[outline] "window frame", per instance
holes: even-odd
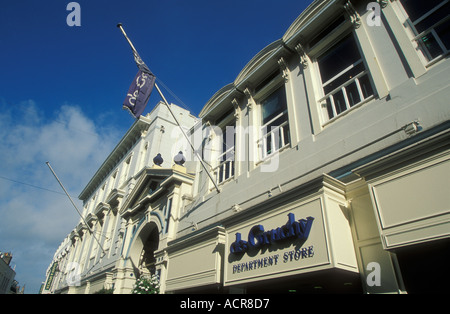
[[[173,205],[173,200],[174,198],[172,196],[167,198],[166,206],[165,206],[163,214],[164,216],[164,221],[165,223],[163,227],[161,228],[163,229],[162,232],[163,235],[167,235],[169,233],[170,221],[172,213]]]
[[[341,23],[333,34],[327,35],[335,37],[332,39],[325,37],[316,46],[309,48],[315,52],[311,59],[314,64],[314,70],[316,74],[317,90],[316,100],[319,111],[319,117],[321,122],[321,126],[324,127],[329,124],[375,98],[377,91],[376,85],[373,79],[370,67],[367,62],[357,35],[353,27],[349,26],[345,23]],[[359,59],[339,72],[325,82],[322,82],[320,65],[318,59],[329,52],[340,43],[344,41],[347,37],[351,37],[358,48]],[[325,93],[324,87],[343,76],[343,75],[360,64],[364,65],[364,70],[359,73],[327,93]],[[350,105],[349,96],[345,88],[355,83],[359,98],[359,102]],[[340,111],[339,113],[333,101],[333,95],[336,95],[341,92],[345,103],[345,109]],[[364,76],[371,89],[371,93],[365,97],[360,81]],[[331,118],[328,109],[327,99],[330,99],[331,108],[333,115]],[[327,45],[319,48],[316,47],[322,42],[327,42]]]
[[[235,168],[236,164],[235,160],[236,138],[236,133],[233,140],[233,146],[227,148],[227,141],[224,142],[224,137],[227,133],[227,127],[232,127],[235,134],[236,126],[236,118],[234,115],[234,110],[224,114],[226,115],[216,120],[217,124],[215,127],[221,130],[220,138],[219,143],[215,143],[215,147],[219,146],[217,150],[220,153],[214,157],[214,165],[212,171],[218,185],[223,184],[234,179],[236,174],[236,170]]]
[[[450,53],[450,47],[447,48],[440,38],[435,29],[445,23],[450,21],[450,15],[440,20],[429,27],[425,30],[419,33],[419,32],[415,26],[419,24],[424,20],[433,14],[441,8],[450,2],[450,0],[443,0],[436,6],[423,14],[418,18],[412,21],[406,8],[404,5],[402,0],[400,0],[400,5],[401,11],[404,16],[406,20],[405,26],[412,32],[412,37],[411,41],[417,45],[417,50],[421,51],[419,55],[420,55],[424,63],[427,67],[432,65],[442,59]],[[429,50],[421,39],[422,39],[429,34],[431,34],[434,39],[441,50],[442,53],[434,57],[431,54]]]
[[[258,90],[253,97],[259,108],[259,118],[257,122],[259,126],[257,129],[258,132],[256,141],[257,157],[256,165],[263,162],[278,153],[291,146],[292,139],[289,121],[289,115],[286,82],[279,70],[277,75],[273,74],[266,76],[273,78]],[[283,89],[284,95],[285,107],[282,112],[278,113],[263,125],[263,102],[276,93],[279,89]],[[271,127],[271,130],[267,130],[267,126],[284,117],[283,121],[279,125]],[[270,143],[270,150],[267,149],[267,143]],[[279,136],[276,136],[275,132],[279,132]],[[270,141],[266,140],[270,137]]]

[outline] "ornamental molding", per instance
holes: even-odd
[[[234,114],[234,116],[237,122],[240,118],[241,114],[241,110],[237,99],[235,98],[233,98],[232,103],[233,106],[235,111]]]
[[[347,1],[343,6],[350,19],[350,21],[353,25],[353,27],[357,29],[358,28],[361,26],[361,20],[360,16],[352,4],[351,1]]]
[[[231,207],[231,208],[233,212],[237,213],[238,212],[242,210],[243,209],[239,206],[241,205],[235,204]]]
[[[253,91],[248,87],[246,87],[243,92],[246,96],[248,100],[248,108],[250,112],[252,110],[254,106]]]
[[[278,64],[282,72],[282,76],[284,79],[285,83],[287,83],[289,79],[289,71],[287,67],[287,65],[283,57],[282,57],[278,59]]]
[[[308,67],[308,61],[307,56],[303,47],[299,42],[295,47],[296,52],[299,54],[300,58],[300,62],[302,65],[304,70],[305,69]]]
[[[377,1],[379,4],[381,8],[385,8],[389,3],[389,1],[387,0],[377,0]],[[393,2],[393,0],[390,1]]]

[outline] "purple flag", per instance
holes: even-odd
[[[137,54],[135,54],[135,60],[138,66],[139,70],[129,89],[126,97],[123,104],[123,108],[128,110],[132,113],[135,118],[139,118],[139,117],[143,112],[146,106],[154,86],[155,82],[155,77],[145,64]]]

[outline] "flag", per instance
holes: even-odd
[[[134,52],[135,60],[139,70],[134,79],[129,89],[126,97],[123,104],[123,108],[129,111],[135,118],[139,118],[139,117],[143,112],[146,106],[154,86],[156,77],[153,74],[145,64],[140,57],[136,52]]]

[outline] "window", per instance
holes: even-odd
[[[165,216],[166,224],[164,233],[168,233],[169,229],[170,218],[171,214],[172,206],[172,198],[169,198],[167,202],[167,209],[165,213],[164,212]]]
[[[352,107],[364,101],[373,96],[374,92],[369,76],[369,73],[365,66],[355,39],[352,32],[317,58],[317,59],[323,91],[325,96],[318,101],[322,105],[323,111],[324,121],[327,121],[341,114]]]
[[[113,230],[113,229],[115,226],[117,215],[115,215],[113,210],[111,210],[108,214],[108,224],[105,237],[104,249],[107,250],[109,250],[111,246],[113,235],[114,237]]]
[[[233,178],[235,173],[235,119],[233,113],[233,109],[223,115],[221,118],[217,119],[215,123],[218,128],[220,128],[220,141],[217,145],[218,156],[216,160],[216,166],[213,170],[216,176],[216,182],[219,184],[224,182],[231,178]]]
[[[261,136],[258,142],[258,146],[260,149],[260,160],[262,160],[274,153],[287,146],[290,142],[286,95],[284,84],[272,93],[261,101],[262,124],[261,131]]]
[[[128,178],[130,167],[132,156],[129,156],[126,160],[122,167],[122,172],[121,179],[119,185],[122,185]]]
[[[222,148],[221,153],[218,159],[219,163],[217,170],[218,173],[217,178],[218,183],[223,182],[234,176],[234,163],[235,165],[234,156],[234,150],[235,136],[234,127],[227,127],[222,131]]]
[[[448,14],[450,10],[450,0],[400,0],[409,17],[408,22],[415,35],[414,39],[418,44],[425,57],[429,62],[449,52],[450,46],[450,15]]]

